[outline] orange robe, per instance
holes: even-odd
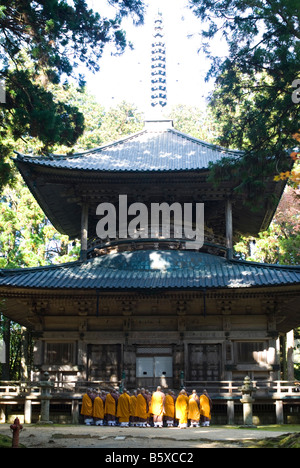
[[[179,421],[179,424],[187,424],[188,416],[188,406],[189,400],[187,396],[183,394],[180,394],[177,398],[175,406],[176,414],[176,419],[180,420]]]
[[[114,416],[116,415],[116,403],[114,398],[111,394],[107,394],[105,404],[105,414],[108,414]]]
[[[199,421],[200,417],[200,410],[199,405],[197,399],[194,399],[192,396],[190,399],[189,397],[189,402],[188,419],[195,421]]]
[[[130,412],[130,398],[128,394],[124,393],[119,396],[118,400],[117,413],[117,417],[119,418],[119,422],[129,422]]]
[[[98,397],[96,397],[94,401],[93,412],[93,417],[96,418],[100,419],[104,419],[104,404],[102,398]]]
[[[211,419],[211,410],[210,401],[208,397],[203,394],[200,397],[200,412],[201,416],[203,416],[209,419]]]
[[[152,416],[151,398],[151,397],[152,396],[147,394],[145,395],[147,402],[147,409],[148,407],[147,415],[147,419],[151,418]]]
[[[148,414],[148,405],[145,397],[141,394],[140,393],[137,397],[136,410],[136,417],[145,421],[147,420]]]
[[[136,415],[136,409],[137,397],[135,395],[131,395],[133,396],[130,396],[130,416],[132,419],[133,422]]]
[[[93,403],[91,399],[88,395],[89,394],[84,394],[82,400],[82,404],[81,413],[82,415],[92,417],[93,415]]]
[[[174,419],[175,415],[175,404],[174,399],[171,395],[167,394],[165,398],[165,416],[168,418]]]

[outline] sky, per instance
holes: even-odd
[[[100,71],[95,74],[85,72],[88,91],[95,95],[97,101],[106,107],[114,107],[123,100],[135,104],[139,110],[146,113],[150,112],[151,80],[150,76],[151,52],[151,46],[154,29],[154,19],[159,9],[162,14],[164,25],[166,48],[167,89],[168,109],[177,104],[183,104],[201,107],[205,106],[206,98],[213,86],[212,82],[206,84],[205,79],[210,64],[203,51],[199,51],[200,41],[201,22],[186,6],[186,0],[150,0],[143,26],[133,26],[132,19],[126,19],[123,24],[128,40],[133,43],[134,50],[128,50],[121,56],[113,56],[109,47],[105,51],[100,66]],[[89,0],[88,4],[102,15],[105,11],[101,0],[101,8],[99,0]]]

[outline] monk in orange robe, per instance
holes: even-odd
[[[149,390],[146,389],[145,392],[145,396],[147,401],[148,409],[147,418],[147,422],[146,426],[149,427],[151,427],[151,420],[153,419],[153,415],[152,411],[151,402],[152,396]]]
[[[168,427],[173,427],[174,425],[175,411],[175,396],[173,391],[169,390],[165,398],[165,410],[164,419],[166,422]]]
[[[103,425],[104,415],[104,402],[102,397],[101,399],[101,394],[100,394],[94,399],[93,412],[93,416],[95,424],[96,425]]]
[[[136,424],[136,410],[137,394],[137,390],[134,390],[132,395],[130,397],[130,426],[134,427]]]
[[[165,394],[161,391],[161,387],[159,386],[158,385],[156,392],[153,393],[151,400],[151,406],[153,417],[154,427],[162,427],[163,425],[163,417],[165,410]]]
[[[82,400],[81,414],[84,416],[84,421],[86,425],[91,425],[93,422],[93,401],[95,396],[93,393],[92,389],[88,389],[86,393],[83,395]]]
[[[123,393],[119,396],[118,400],[117,411],[117,417],[119,418],[119,422],[122,428],[123,427],[129,427],[130,409],[130,397],[126,389],[124,389]]]
[[[176,401],[175,405],[176,417],[179,421],[179,428],[185,428],[187,427],[188,417],[188,408],[189,400],[184,390],[181,390],[180,393],[177,398]]]
[[[199,398],[197,395],[196,390],[193,390],[192,395],[190,395],[189,400],[189,405],[188,418],[190,421],[190,426],[193,427],[199,427],[200,413],[200,403]]]
[[[206,390],[204,390],[202,395],[200,397],[200,416],[201,426],[208,426],[210,425],[211,415],[212,402]]]
[[[149,410],[144,387],[142,388],[137,396],[136,410],[136,414],[137,420],[136,425],[140,427],[146,427],[147,423],[148,412]]]
[[[114,390],[107,394],[105,402],[105,414],[108,426],[115,426],[116,424],[116,406],[117,398],[115,393]]]

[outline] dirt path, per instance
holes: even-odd
[[[236,429],[215,427],[203,428],[189,428],[182,430],[175,428],[132,428],[84,426],[54,426],[25,425],[20,435],[20,443],[29,448],[86,448],[123,449],[173,449],[224,448],[244,448],[246,441],[275,437],[289,432],[282,431],[274,432],[251,429]],[[0,425],[0,434],[11,436],[8,424]]]

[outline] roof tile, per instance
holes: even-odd
[[[10,270],[2,269],[0,276],[0,287],[38,288],[49,289],[101,289],[105,290],[116,289],[145,289],[158,288],[162,289],[217,288],[239,288],[278,285],[300,284],[300,266],[295,267],[263,264],[235,260],[231,260],[205,253],[193,251],[165,251],[142,250],[130,252],[114,253],[81,262],[75,262],[66,264],[24,269]]]

